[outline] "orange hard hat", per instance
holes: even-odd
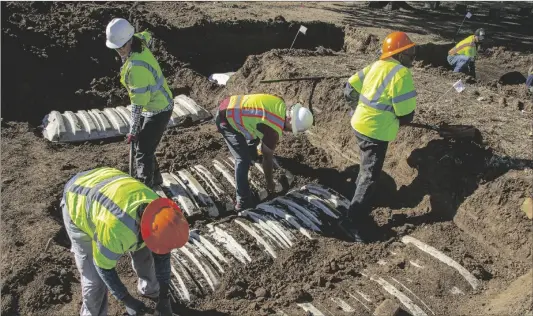
[[[149,203],[145,209],[141,219],[141,235],[147,247],[153,252],[157,254],[164,254],[169,253],[172,249],[179,248],[185,245],[189,238],[189,226],[187,221],[178,205],[170,199],[166,198],[159,198]]]
[[[415,46],[415,43],[410,40],[406,33],[402,32],[393,32],[386,37],[383,43],[382,48],[382,54],[380,58],[382,60],[389,57]]]

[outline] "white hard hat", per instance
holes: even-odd
[[[301,106],[303,105],[298,103],[294,104],[291,110],[291,119],[292,131],[295,136],[300,132],[303,132],[310,128],[313,124],[313,115],[309,109]]]
[[[134,34],[134,28],[127,20],[120,18],[115,18],[107,25],[106,32],[106,45],[108,48],[115,49],[119,48],[123,46],[131,39]]]

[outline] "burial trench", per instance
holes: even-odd
[[[335,228],[339,216],[346,207],[347,200],[340,194],[327,187],[313,184],[293,188],[285,195],[266,202],[262,185],[256,180],[252,185],[264,202],[257,209],[246,211],[224,223],[211,222],[208,226],[194,230],[187,246],[172,253],[173,294],[176,300],[193,301],[215,291],[220,279],[229,266],[249,264],[258,252],[275,259],[279,251],[290,248],[301,239],[320,238],[320,234],[339,238]],[[65,53],[52,49],[39,57],[20,48],[14,38],[6,39],[7,56],[21,55],[29,59],[22,72],[39,70],[37,76],[16,78],[12,87],[13,94],[3,95],[4,119],[29,121],[37,124],[49,110],[76,110],[103,109],[106,105],[125,104],[125,95],[120,92],[116,70],[120,66],[112,53],[104,47],[96,49],[94,45],[86,47],[82,45]],[[184,29],[154,29],[168,48],[164,58],[164,67],[175,66],[174,57],[203,75],[218,71],[238,70],[248,55],[289,46],[299,25],[282,22],[274,23],[239,22],[233,23],[215,23]],[[175,199],[191,218],[198,216],[223,215],[233,203],[232,162],[230,157],[218,157],[207,165],[194,165],[190,168],[165,174],[165,183],[158,193]],[[449,297],[477,289],[481,281],[450,257],[420,240],[414,237],[400,239],[406,245],[411,257],[419,256],[418,250],[426,254],[431,267],[441,273],[443,279],[451,278],[457,281],[446,288]],[[377,263],[374,274],[360,274],[364,280],[362,287],[368,286],[370,291],[395,298],[413,315],[434,314],[430,303],[421,300],[416,290],[409,289],[396,278],[380,276],[382,263]],[[306,311],[320,316],[333,307],[335,312],[351,313],[359,310],[366,313],[375,307],[376,300],[360,289],[352,293],[348,284],[345,292],[336,292],[338,296],[319,302],[301,302],[276,311],[280,315]],[[313,48],[319,45],[336,50],[341,50],[344,35],[341,29],[327,24],[316,23],[318,36],[299,37],[295,48]],[[121,133],[127,129],[127,112],[115,110],[103,111],[93,119],[93,129],[117,129]],[[74,114],[90,135],[89,116],[80,115]],[[75,131],[72,114],[61,114],[63,121]],[[261,171],[258,165],[252,168],[251,179],[261,179]],[[81,66],[89,59],[99,59],[97,65]],[[193,111],[184,106],[180,109],[187,116],[194,116]],[[81,36],[79,43],[92,38],[93,34]],[[102,94],[108,86],[112,86],[110,94]],[[246,52],[242,48],[243,39],[247,41]],[[423,265],[412,260],[415,269]],[[42,81],[59,88],[50,89]],[[442,289],[432,289],[437,294],[442,295]],[[229,48],[220,55],[220,47]],[[75,92],[65,96],[65,90]],[[443,306],[433,298],[433,304]],[[186,41],[190,46],[178,44]],[[309,36],[313,27],[309,26]]]

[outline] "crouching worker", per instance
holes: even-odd
[[[138,290],[140,295],[157,300],[156,315],[172,315],[169,292],[170,276],[170,250],[184,246],[188,239],[189,233],[188,224],[180,209],[172,200],[160,197],[143,183],[116,169],[104,167],[83,172],[76,175],[66,183],[61,204],[65,227],[72,244],[71,250],[74,254],[76,265],[80,273],[82,290],[82,303],[80,315],[87,316],[98,316],[107,315],[107,290],[109,289],[115,298],[124,303],[128,315],[137,315],[145,308],[143,303],[131,295],[121,281],[115,269],[118,259],[128,251],[131,257],[133,268],[138,277]]]
[[[479,45],[484,41],[485,37],[485,30],[481,28],[476,30],[474,35],[469,36],[460,42],[452,49],[448,53],[447,61],[454,68],[454,72],[461,72],[476,78],[475,63],[475,59],[478,53]]]
[[[257,157],[257,146],[261,141],[261,150],[263,157],[263,166],[268,192],[274,194],[275,186],[273,179],[273,157],[275,149],[284,131],[290,131],[295,135],[310,128],[313,123],[313,116],[310,110],[297,103],[288,107],[282,98],[267,94],[254,94],[250,95],[238,95],[227,98],[221,102],[216,118],[216,123],[218,130],[224,138],[235,161],[235,176],[237,191],[235,211],[253,207],[254,203],[250,189],[248,178],[249,168]]]

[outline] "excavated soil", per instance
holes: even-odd
[[[478,130],[476,141],[460,141],[440,138],[435,132],[402,127],[396,141],[391,143],[375,200],[374,216],[380,227],[372,232],[376,240],[370,244],[349,243],[330,236],[302,242],[279,253],[277,260],[267,256],[247,234],[238,240],[250,248],[256,260],[246,266],[235,267],[226,272],[217,291],[187,305],[174,306],[183,315],[267,315],[305,301],[321,302],[353,285],[364,286],[363,269],[376,269],[376,262],[388,259],[387,265],[377,265],[393,276],[409,269],[405,258],[386,259],[402,245],[398,238],[411,233],[459,261],[485,283],[485,293],[471,293],[460,303],[445,292],[431,302],[441,314],[522,314],[531,309],[531,300],[513,299],[520,294],[531,298],[532,223],[519,208],[525,198],[532,195],[532,138],[533,100],[525,91],[523,75],[532,63],[531,35],[522,32],[532,21],[509,14],[503,22],[491,22],[494,39],[477,64],[478,79],[452,73],[444,60],[455,31],[452,21],[460,22],[446,3],[442,11],[401,12],[410,23],[391,23],[393,12],[368,9],[364,4],[308,3],[84,3],[54,2],[2,3],[2,180],[2,284],[1,313],[7,315],[75,315],[80,307],[80,283],[59,209],[59,201],[65,181],[78,172],[104,165],[127,171],[128,147],[118,139],[72,144],[52,144],[41,137],[39,125],[43,117],[52,110],[64,111],[127,105],[127,96],[119,81],[120,62],[117,54],[105,47],[105,25],[116,15],[130,19],[138,28],[147,28],[155,33],[154,51],[175,94],[185,93],[211,112],[222,99],[232,94],[263,92],[281,95],[288,103],[301,102],[313,110],[316,123],[308,135],[284,137],[277,152],[280,164],[296,176],[295,187],[313,181],[329,186],[348,197],[352,196],[360,159],[341,92],[346,78],[264,84],[259,80],[313,76],[349,76],[377,58],[382,38],[391,28],[411,32],[419,45],[413,73],[418,93],[417,122],[474,125]],[[163,171],[173,171],[230,154],[212,121],[199,125],[167,130],[156,154]],[[442,286],[438,274],[418,273],[413,283],[424,284],[428,292],[438,292]],[[119,262],[120,275],[133,294],[136,278],[126,258]],[[211,73],[237,71],[224,88],[205,78]],[[471,31],[489,21],[478,3],[476,17],[467,28]],[[308,34],[299,36],[293,50],[287,50],[302,21],[308,28]],[[459,95],[449,88],[461,78],[468,88]],[[111,298],[109,315],[120,315],[124,309]],[[199,219],[190,224],[201,230],[212,219]],[[444,271],[451,282],[466,282],[451,271]],[[378,303],[388,297],[377,293],[375,299]],[[323,304],[336,315],[342,313]]]

